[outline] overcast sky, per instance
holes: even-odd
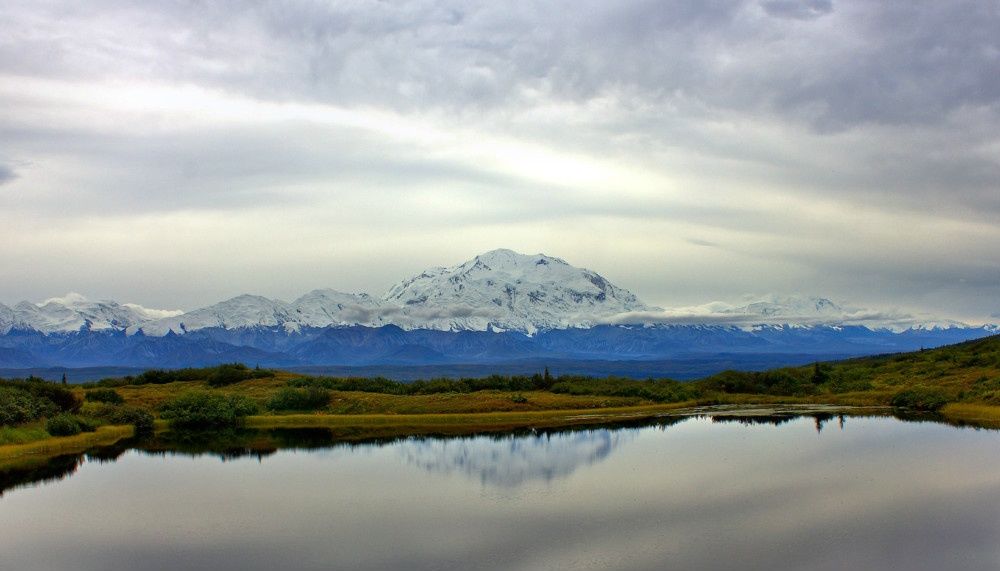
[[[1000,2],[895,0],[451,1],[154,2],[38,0],[0,3],[0,303],[39,300],[69,291],[157,307],[191,309],[246,292],[287,299],[319,287],[381,294],[395,282],[428,266],[453,265],[494,247],[554,255],[601,273],[649,303],[669,307],[762,294],[816,294],[871,307],[893,306],[978,322],[1000,318]]]

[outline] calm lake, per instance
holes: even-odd
[[[42,468],[3,475],[0,503],[0,568],[10,571],[440,569],[478,570],[617,569],[997,570],[1000,566],[1000,433],[882,417],[823,416],[780,419],[685,417],[634,426],[450,438],[412,438],[357,444],[336,444],[325,430],[232,432],[213,442],[196,435],[174,435],[79,457],[64,457]]]

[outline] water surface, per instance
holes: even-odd
[[[910,569],[1000,569],[1000,433],[877,417],[840,419],[826,415],[800,418],[682,418],[629,427],[439,439],[415,438],[360,444],[335,444],[323,430],[227,434],[222,444],[181,434],[82,458],[66,457],[33,474],[7,475],[0,503],[0,568],[24,571],[282,569],[534,570],[549,569]]]

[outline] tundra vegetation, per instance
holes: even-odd
[[[373,422],[412,426],[423,418],[440,422],[444,415],[479,415],[477,425],[513,423],[530,418],[555,418],[556,411],[645,411],[651,414],[673,407],[724,404],[819,404],[892,407],[911,412],[940,414],[942,418],[988,426],[1000,426],[1000,335],[937,349],[754,372],[726,371],[697,381],[681,382],[668,379],[635,380],[615,377],[599,378],[543,373],[527,376],[498,376],[399,382],[384,378],[320,377],[249,367],[236,363],[214,367],[148,371],[133,377],[110,378],[82,385],[65,386],[35,378],[0,381],[0,446],[88,432],[106,425],[129,425],[142,432],[165,426],[218,428],[246,423],[306,426],[324,422],[342,424]]]

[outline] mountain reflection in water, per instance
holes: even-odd
[[[520,486],[530,481],[550,481],[568,476],[582,466],[588,466],[604,460],[618,447],[635,438],[635,430],[619,430],[600,429],[561,433],[551,433],[526,436],[480,437],[448,439],[412,439],[402,442],[397,449],[408,464],[416,466],[428,472],[447,474],[458,473],[487,485],[511,488]]]
[[[223,462],[252,457],[261,462],[281,451],[312,451],[341,449],[361,449],[395,445],[405,462],[431,473],[462,473],[487,485],[510,488],[532,481],[548,481],[569,475],[579,468],[604,460],[617,447],[633,438],[636,429],[653,426],[665,427],[684,421],[688,417],[670,417],[661,419],[613,423],[590,428],[526,429],[503,433],[462,436],[444,436],[438,435],[357,437],[327,428],[265,429],[230,428],[207,431],[175,430],[141,438],[127,439],[113,445],[92,448],[81,453],[27,461],[21,464],[0,468],[0,498],[5,492],[22,487],[59,481],[74,474],[88,462],[106,463],[115,461],[129,451],[148,456],[216,457]]]

